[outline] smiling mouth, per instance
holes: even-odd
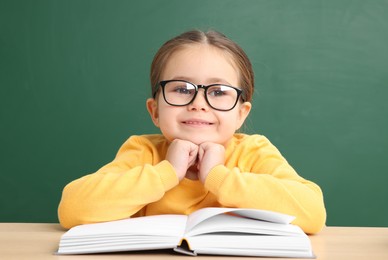
[[[213,123],[208,122],[204,121],[183,121],[184,124],[191,125],[212,125]]]

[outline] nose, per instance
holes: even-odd
[[[197,111],[208,111],[209,109],[205,96],[205,90],[203,89],[198,89],[198,92],[196,96],[192,102],[188,105],[188,110]]]

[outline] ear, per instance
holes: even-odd
[[[245,102],[239,106],[238,116],[237,121],[236,130],[238,130],[243,124],[245,120],[249,114],[252,106],[250,102]]]
[[[159,121],[158,110],[157,101],[153,98],[149,98],[148,100],[147,98],[146,105],[147,109],[153,122],[156,127],[159,127]]]

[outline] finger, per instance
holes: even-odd
[[[199,163],[201,162],[204,156],[205,152],[205,150],[202,144],[200,146],[199,144],[198,151],[198,159]]]
[[[190,142],[189,150],[190,148],[189,155],[189,164],[190,166],[194,164],[198,161],[198,152],[199,148],[198,145],[191,143]]]

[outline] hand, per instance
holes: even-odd
[[[166,159],[171,163],[175,170],[177,174],[178,179],[181,180],[185,177],[186,173],[190,167],[196,163],[197,159],[198,152],[199,146],[189,141],[182,140],[176,139],[172,141],[169,147],[166,155]]]
[[[209,142],[205,142],[199,145],[198,156],[198,169],[199,173],[198,176],[201,182],[204,183],[211,169],[216,166],[221,164],[223,165],[225,161],[225,147],[219,144]]]

